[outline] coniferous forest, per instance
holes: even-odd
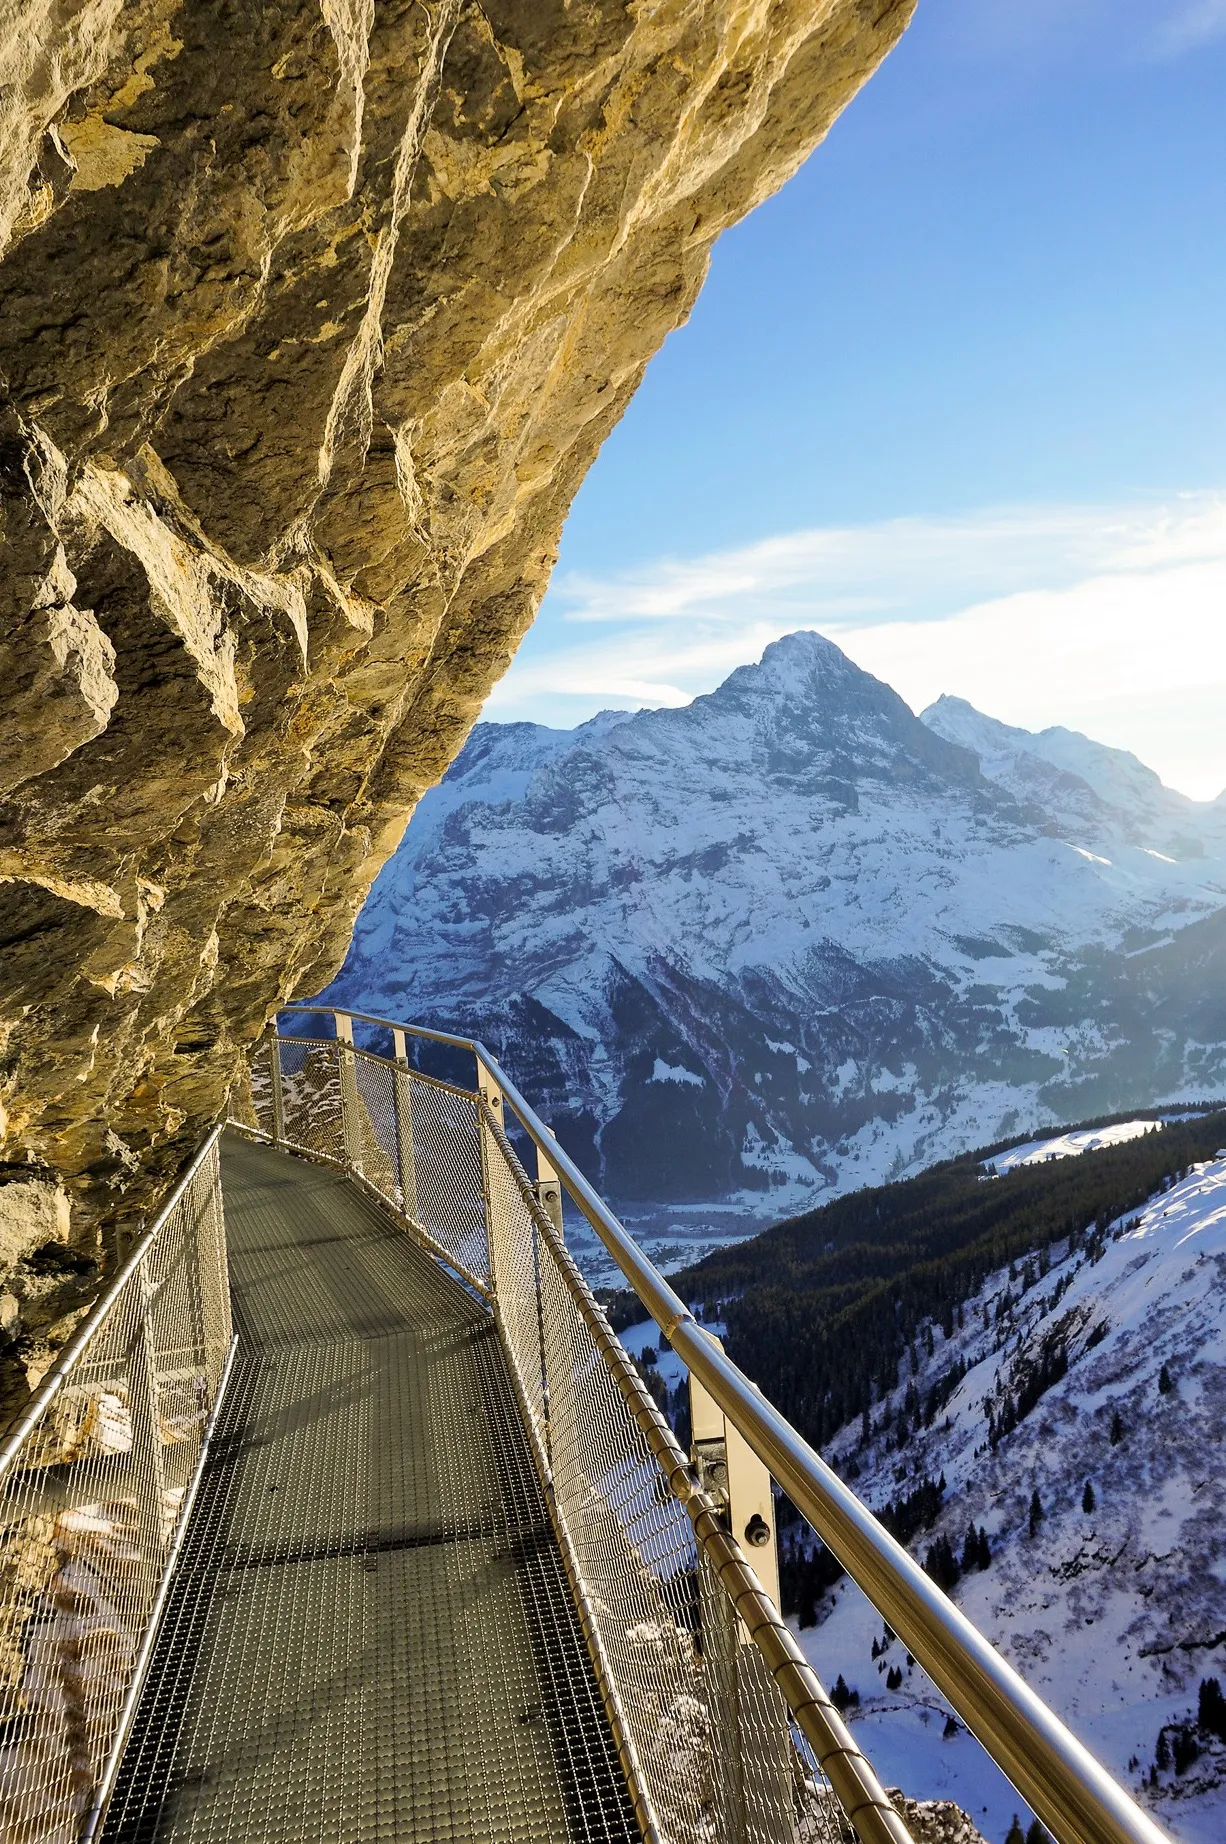
[[[670,1278],[685,1300],[703,1306],[705,1318],[725,1321],[727,1351],[810,1441],[820,1449],[849,1421],[867,1416],[882,1393],[898,1384],[900,1360],[929,1321],[951,1332],[959,1311],[989,1273],[1019,1262],[1041,1275],[1053,1243],[1084,1243],[1090,1254],[1109,1226],[1226,1143],[1226,1110],[1216,1109],[1116,1146],[989,1176],[983,1162],[1007,1149],[1004,1143],[963,1155],[906,1180],[853,1193],[710,1256]],[[953,1371],[905,1409],[915,1422],[930,1426],[961,1379]],[[615,1328],[641,1316],[641,1308],[624,1294],[608,1302]],[[996,1303],[997,1316],[1009,1314],[1009,1295]],[[1040,1391],[1050,1378],[1035,1378],[1030,1387]]]

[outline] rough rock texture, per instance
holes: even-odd
[[[888,1794],[905,1821],[915,1844],[987,1844],[970,1817],[953,1802],[941,1800],[916,1800],[905,1796],[899,1789],[891,1788]]]
[[[3,573],[0,577],[0,1019],[8,1181],[39,1184],[38,1223],[70,1202],[72,1248],[106,1255],[218,1113],[241,1060],[279,998],[320,987],[341,960],[356,909],[423,791],[451,760],[538,606],[569,500],[664,336],[691,308],[714,236],[789,176],[897,37],[914,0],[492,0],[0,0],[0,170]],[[16,1347],[35,1362],[48,1315],[23,1312]],[[25,1297],[21,1260],[4,1284]]]

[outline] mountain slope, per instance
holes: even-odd
[[[921,713],[921,720],[937,735],[976,754],[982,773],[1014,795],[1020,804],[1034,803],[1065,829],[1094,831],[1104,843],[1135,843],[1154,851],[1160,841],[1173,859],[1199,856],[1203,828],[1213,829],[1220,813],[1220,803],[1198,803],[1164,786],[1159,777],[1129,752],[1099,744],[1059,725],[1034,734],[983,715],[965,701],[945,695]]]
[[[1197,1725],[1198,1687],[1209,1676],[1226,1683],[1226,1485],[1217,1461],[1226,1391],[1226,1156],[1196,1163],[1137,1214],[988,1277],[945,1333],[937,1321],[922,1328],[895,1387],[878,1400],[867,1437],[859,1420],[841,1430],[830,1449],[872,1505],[883,1507],[926,1479],[946,1481],[941,1515],[910,1546],[922,1558],[945,1540],[960,1559],[969,1527],[984,1529],[991,1563],[969,1568],[951,1587],[957,1601],[1119,1778],[1153,1806],[1174,1837],[1209,1844],[1221,1837],[1226,1806],[1226,1752],[1221,1737]],[[953,1797],[974,1814],[988,1838],[1003,1836],[1008,1797],[979,1750],[964,1733],[944,1733],[944,1702],[897,1642],[881,1647],[881,1622],[846,1579],[824,1601],[802,1641],[830,1682],[839,1672],[859,1692],[863,1742],[888,1776],[908,1774],[916,1795]],[[912,1404],[965,1365],[965,1373],[928,1428],[912,1412]]]
[[[816,634],[795,634],[685,709],[605,715],[573,732],[482,724],[441,786],[427,797],[363,911],[347,963],[328,996],[377,1011],[455,1025],[486,1038],[590,1172],[633,1214],[657,1255],[746,1228],[756,1212],[774,1215],[1024,1127],[1212,1089],[1226,1076],[1226,1003],[1205,996],[1226,991],[1226,814],[1117,774],[1112,781],[1085,738],[1081,773],[1006,741],[1015,733],[941,708],[922,723],[896,695]],[[699,1203],[697,1232],[675,1233]]]

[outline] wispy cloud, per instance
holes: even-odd
[[[1161,22],[1156,30],[1155,41],[1158,50],[1167,55],[1180,55],[1226,35],[1226,0],[1185,0],[1170,17]]]
[[[937,30],[951,60],[997,64],[1022,58],[1030,64],[1047,66],[1074,57],[1131,62],[1178,57],[1226,34],[1226,7],[1221,0],[1026,0],[947,0]]]
[[[1162,503],[993,509],[959,519],[897,520],[869,526],[800,531],[736,549],[599,579],[571,574],[557,580],[527,647],[489,702],[489,716],[573,724],[604,707],[679,704],[708,689],[782,633],[815,626],[919,708],[944,691],[966,697],[990,713],[1033,729],[1060,722],[1135,751],[1184,791],[1208,798],[1226,782],[1226,493],[1181,496]]]

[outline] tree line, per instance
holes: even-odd
[[[982,1169],[999,1145],[946,1161],[911,1179],[860,1191],[776,1226],[745,1243],[715,1252],[672,1278],[681,1296],[726,1323],[728,1352],[814,1445],[823,1447],[847,1421],[869,1418],[874,1404],[899,1382],[900,1366],[922,1337],[931,1356],[935,1326],[948,1338],[988,1274],[1021,1262],[1017,1298],[1047,1271],[1048,1252],[1056,1242],[1083,1248],[1091,1260],[1101,1251],[1107,1225],[1141,1208],[1151,1196],[1226,1143],[1226,1109],[1182,1121],[1123,1144],[990,1177]],[[958,1359],[921,1398],[910,1390],[899,1418],[913,1427],[933,1420],[961,1379]],[[1029,1379],[1002,1416],[1005,1423],[1027,1412],[1030,1394],[1051,1386],[1053,1373]],[[615,1328],[643,1315],[633,1296],[618,1295],[607,1302]],[[998,1320],[1015,1306],[1012,1286],[997,1304]],[[1045,1370],[1055,1373],[1061,1355],[1054,1349]]]

